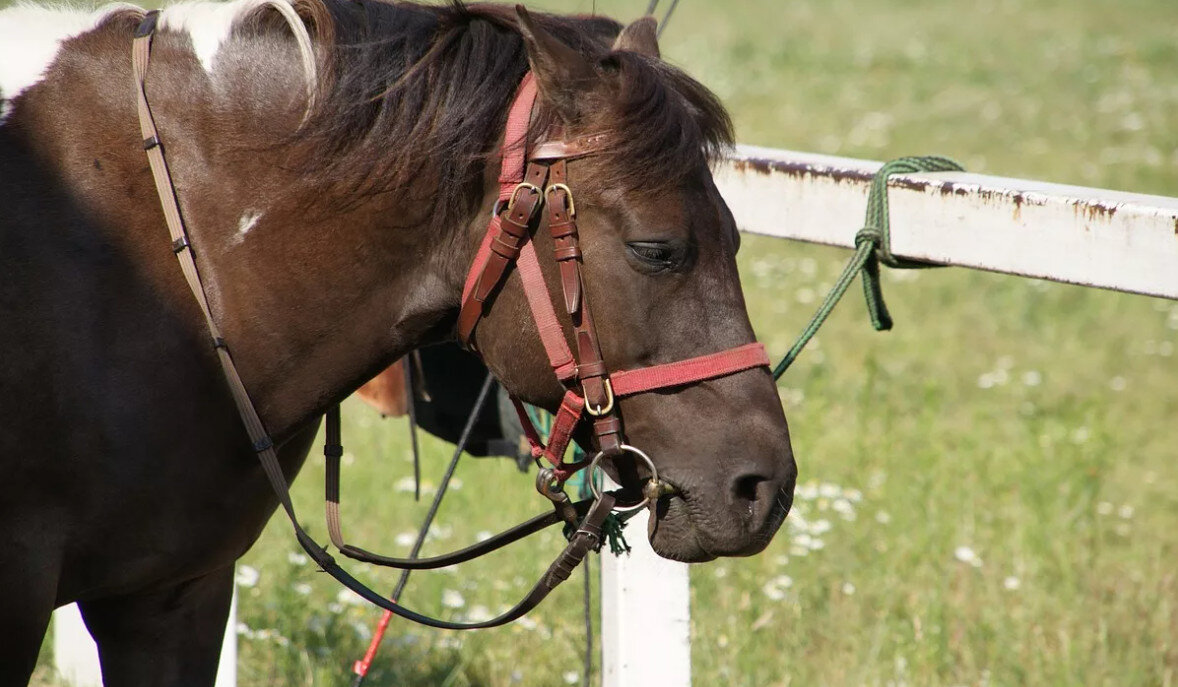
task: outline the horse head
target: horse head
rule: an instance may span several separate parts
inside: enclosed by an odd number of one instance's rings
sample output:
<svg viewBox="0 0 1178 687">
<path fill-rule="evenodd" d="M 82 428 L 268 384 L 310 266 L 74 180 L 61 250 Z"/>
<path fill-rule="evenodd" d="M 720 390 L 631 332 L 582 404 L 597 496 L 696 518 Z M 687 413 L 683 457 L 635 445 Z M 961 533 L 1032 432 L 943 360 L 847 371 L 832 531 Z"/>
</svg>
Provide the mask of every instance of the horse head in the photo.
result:
<svg viewBox="0 0 1178 687">
<path fill-rule="evenodd" d="M 623 29 L 612 45 L 571 47 L 560 39 L 545 17 L 532 18 L 520 8 L 519 27 L 540 96 L 532 117 L 532 143 L 555 137 L 593 147 L 592 154 L 574 154 L 567 162 L 566 203 L 578 229 L 583 297 L 592 314 L 606 370 L 640 369 L 736 348 L 756 340 L 745 307 L 735 260 L 739 239 L 733 218 L 713 182 L 708 162 L 731 142 L 731 123 L 721 105 L 702 85 L 660 60 L 652 19 L 643 19 Z M 626 441 L 648 454 L 674 492 L 658 499 L 650 527 L 651 545 L 662 556 L 690 562 L 760 552 L 767 544 L 790 508 L 796 473 L 786 421 L 772 379 L 764 366 L 616 399 Z M 474 341 L 489 366 L 509 390 L 529 402 L 556 410 L 564 395 L 532 324 L 520 276 L 511 274 L 480 322 Z M 533 239 L 551 294 L 568 293 L 555 260 L 551 213 L 539 213 Z M 625 454 L 607 468 L 623 486 L 636 486 L 649 472 L 645 464 Z M 557 311 L 570 346 L 577 346 L 569 313 L 557 295 Z M 469 238 L 472 248 L 481 238 L 486 222 L 474 222 Z M 487 188 L 483 204 L 490 208 L 500 192 L 493 182 Z M 583 444 L 596 441 L 583 421 L 578 438 Z"/>
</svg>

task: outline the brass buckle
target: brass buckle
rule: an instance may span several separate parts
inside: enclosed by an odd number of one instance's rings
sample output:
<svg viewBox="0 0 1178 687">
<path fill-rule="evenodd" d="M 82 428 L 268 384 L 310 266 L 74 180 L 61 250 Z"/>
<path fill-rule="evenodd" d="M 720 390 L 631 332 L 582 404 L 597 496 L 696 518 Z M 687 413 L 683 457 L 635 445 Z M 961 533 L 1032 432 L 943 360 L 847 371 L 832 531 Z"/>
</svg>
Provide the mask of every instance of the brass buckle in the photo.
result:
<svg viewBox="0 0 1178 687">
<path fill-rule="evenodd" d="M 592 416 L 599 417 L 610 413 L 613 409 L 615 404 L 615 400 L 610 378 L 605 378 L 603 383 L 607 394 L 607 400 L 604 406 L 599 406 L 595 408 L 587 402 L 585 406 L 585 411 Z"/>
<path fill-rule="evenodd" d="M 573 194 L 570 188 L 565 183 L 555 183 L 548 186 L 545 192 L 545 201 L 548 202 L 548 196 L 556 190 L 564 190 L 566 194 L 568 212 L 570 219 L 575 218 L 575 204 L 573 198 Z"/>
<path fill-rule="evenodd" d="M 521 190 L 529 190 L 533 191 L 537 194 L 543 196 L 543 190 L 534 184 L 525 181 L 517 184 L 513 190 L 506 207 L 509 211 L 513 208 L 518 198 L 518 196 Z"/>
</svg>

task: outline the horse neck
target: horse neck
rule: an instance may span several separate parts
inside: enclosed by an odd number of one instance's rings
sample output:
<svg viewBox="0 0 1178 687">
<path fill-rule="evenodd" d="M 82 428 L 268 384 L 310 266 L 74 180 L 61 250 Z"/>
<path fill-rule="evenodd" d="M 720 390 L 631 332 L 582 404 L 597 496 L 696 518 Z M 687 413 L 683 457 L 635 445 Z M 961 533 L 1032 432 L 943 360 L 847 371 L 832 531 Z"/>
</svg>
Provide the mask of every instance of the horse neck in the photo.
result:
<svg viewBox="0 0 1178 687">
<path fill-rule="evenodd" d="M 390 193 L 347 202 L 333 183 L 299 175 L 292 153 L 303 111 L 304 74 L 293 43 L 265 37 L 234 41 L 220 51 L 214 77 L 206 73 L 183 34 L 159 32 L 153 47 L 148 79 L 148 93 L 207 296 L 242 377 L 270 433 L 280 439 L 317 416 L 401 354 L 449 333 L 460 293 L 464 264 L 472 251 L 466 226 L 426 230 L 427 219 Z M 207 332 L 169 248 L 170 241 L 139 139 L 128 65 L 130 31 L 122 26 L 106 28 L 126 39 L 97 41 L 82 47 L 95 53 L 86 57 L 113 65 L 97 83 L 83 72 L 52 75 L 67 92 L 109 92 L 112 83 L 126 86 L 127 99 L 96 99 L 95 109 L 52 122 L 52 129 L 73 128 L 73 150 L 58 165 L 112 231 L 178 309 L 189 313 L 190 336 L 207 338 Z M 129 179 L 122 194 L 86 181 L 91 156 L 95 161 L 115 150 Z M 425 181 L 411 195 L 430 197 L 433 192 Z"/>
<path fill-rule="evenodd" d="M 449 336 L 469 251 L 466 226 L 431 227 L 421 205 L 403 198 L 430 198 L 436 191 L 426 179 L 408 193 L 347 197 L 352 187 L 295 172 L 291 141 L 303 114 L 298 95 L 303 76 L 295 54 L 276 57 L 270 46 L 240 43 L 225 56 L 243 66 L 230 98 L 247 103 L 240 116 L 224 120 L 201 113 L 199 108 L 176 108 L 173 116 L 191 121 L 188 127 L 178 122 L 177 131 L 206 131 L 203 144 L 194 143 L 190 159 L 208 161 L 193 168 L 185 212 L 208 293 L 245 382 L 271 432 L 277 436 L 315 416 L 402 355 L 422 344 Z M 186 153 L 173 145 L 168 154 L 174 165 L 181 165 Z"/>
</svg>

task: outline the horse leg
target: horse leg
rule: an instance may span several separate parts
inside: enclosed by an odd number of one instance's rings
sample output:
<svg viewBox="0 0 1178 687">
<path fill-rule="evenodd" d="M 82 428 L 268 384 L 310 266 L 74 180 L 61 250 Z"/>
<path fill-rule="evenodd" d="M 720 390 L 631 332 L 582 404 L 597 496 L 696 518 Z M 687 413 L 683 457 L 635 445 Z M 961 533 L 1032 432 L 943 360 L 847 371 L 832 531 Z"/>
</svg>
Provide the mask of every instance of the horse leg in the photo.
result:
<svg viewBox="0 0 1178 687">
<path fill-rule="evenodd" d="M 0 568 L 0 589 L 4 592 L 0 603 L 0 686 L 26 685 L 35 667 L 41 645 L 55 605 L 57 577 L 57 569 L 50 565 L 39 565 L 37 560 L 25 560 L 15 557 Z"/>
<path fill-rule="evenodd" d="M 196 685 L 212 686 L 215 681 L 221 647 L 232 598 L 234 567 L 230 565 L 200 577 L 148 592 L 79 603 L 87 627 L 98 645 L 104 684 L 115 687 L 123 685 L 147 686 Z"/>
</svg>

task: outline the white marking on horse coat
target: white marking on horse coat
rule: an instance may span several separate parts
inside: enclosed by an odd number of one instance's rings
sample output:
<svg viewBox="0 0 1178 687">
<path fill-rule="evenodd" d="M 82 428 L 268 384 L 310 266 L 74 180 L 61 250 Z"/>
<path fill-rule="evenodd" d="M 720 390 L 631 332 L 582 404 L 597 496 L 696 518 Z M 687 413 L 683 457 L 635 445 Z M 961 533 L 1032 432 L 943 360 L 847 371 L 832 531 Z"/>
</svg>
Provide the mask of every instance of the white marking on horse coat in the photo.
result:
<svg viewBox="0 0 1178 687">
<path fill-rule="evenodd" d="M 128 4 L 115 4 L 93 11 L 21 4 L 0 11 L 0 125 L 4 121 L 14 99 L 30 87 L 42 80 L 49 66 L 53 63 L 64 41 L 93 29 L 112 12 L 122 9 L 140 9 Z M 208 74 L 212 74 L 214 58 L 231 35 L 234 24 L 241 18 L 263 6 L 270 5 L 286 19 L 298 46 L 305 75 L 309 103 L 312 98 L 317 77 L 312 43 L 308 31 L 289 0 L 237 0 L 232 2 L 190 2 L 173 5 L 162 10 L 159 24 L 160 28 L 189 33 L 196 56 Z"/>
<path fill-rule="evenodd" d="M 221 48 L 230 38 L 234 26 L 242 18 L 264 6 L 271 6 L 282 15 L 287 22 L 298 45 L 307 82 L 308 98 L 312 96 L 317 77 L 312 43 L 306 27 L 294 9 L 291 0 L 237 0 L 233 2 L 220 2 L 198 1 L 174 5 L 164 9 L 160 18 L 160 27 L 190 34 L 195 54 L 207 73 L 213 74 L 214 60 Z"/>
<path fill-rule="evenodd" d="M 192 2 L 168 6 L 160 15 L 159 27 L 189 34 L 196 55 L 207 73 L 212 73 L 214 59 L 223 44 L 229 39 L 233 26 L 240 15 L 257 4 L 249 2 Z"/>
<path fill-rule="evenodd" d="M 238 233 L 233 237 L 232 241 L 235 245 L 243 242 L 246 236 L 256 225 L 264 213 L 257 210 L 247 210 L 240 218 L 238 226 Z"/>
<path fill-rule="evenodd" d="M 95 11 L 66 8 L 51 8 L 19 4 L 0 11 L 0 124 L 6 119 L 12 101 L 30 87 L 42 80 L 48 67 L 53 63 L 63 42 L 93 29 L 112 12 L 129 7 L 128 5 L 111 5 Z"/>
</svg>

